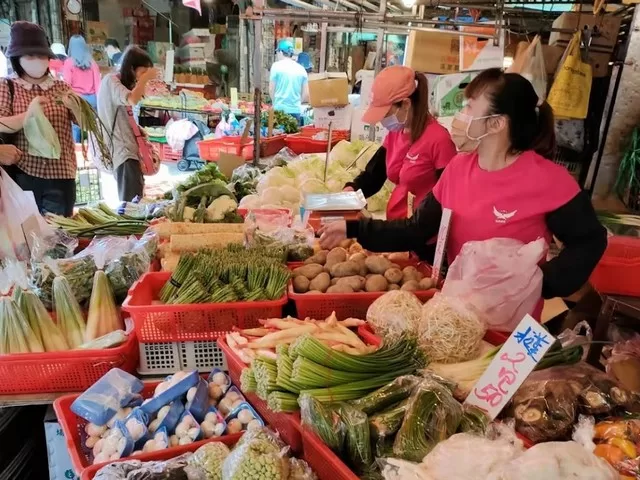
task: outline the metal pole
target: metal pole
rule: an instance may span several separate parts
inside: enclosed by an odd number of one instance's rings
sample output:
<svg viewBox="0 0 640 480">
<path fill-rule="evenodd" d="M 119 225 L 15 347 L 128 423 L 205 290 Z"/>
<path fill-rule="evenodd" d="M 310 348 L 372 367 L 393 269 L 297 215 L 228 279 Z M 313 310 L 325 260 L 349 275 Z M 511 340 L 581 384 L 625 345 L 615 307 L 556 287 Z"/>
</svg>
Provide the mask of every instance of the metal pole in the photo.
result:
<svg viewBox="0 0 640 480">
<path fill-rule="evenodd" d="M 322 73 L 326 71 L 327 44 L 328 38 L 328 25 L 325 21 L 321 25 L 320 50 L 319 72 Z"/>
<path fill-rule="evenodd" d="M 376 47 L 376 57 L 374 67 L 374 76 L 377 76 L 381 69 L 382 61 L 382 57 L 384 48 L 385 28 L 381 28 L 377 30 Z M 369 131 L 369 140 L 373 142 L 375 141 L 376 133 L 376 125 L 371 125 Z M 383 15 L 386 13 L 386 0 L 381 0 L 379 13 Z"/>
<path fill-rule="evenodd" d="M 253 153 L 254 161 L 254 165 L 257 166 L 260 158 L 260 138 L 261 116 L 261 107 L 262 103 L 261 99 L 262 85 L 262 42 L 262 19 L 259 18 L 254 20 L 254 55 L 253 62 L 254 84 L 254 149 Z"/>
</svg>

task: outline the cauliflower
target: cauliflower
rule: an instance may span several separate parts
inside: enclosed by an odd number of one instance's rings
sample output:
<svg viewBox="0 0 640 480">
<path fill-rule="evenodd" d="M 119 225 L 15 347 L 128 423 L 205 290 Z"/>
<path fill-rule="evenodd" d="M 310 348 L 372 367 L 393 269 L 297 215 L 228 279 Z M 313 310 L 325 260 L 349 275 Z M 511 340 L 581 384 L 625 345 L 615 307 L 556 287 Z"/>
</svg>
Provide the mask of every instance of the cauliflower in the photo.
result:
<svg viewBox="0 0 640 480">
<path fill-rule="evenodd" d="M 232 198 L 227 195 L 222 195 L 211 202 L 211 204 L 206 208 L 207 212 L 208 220 L 215 222 L 223 220 L 226 214 L 230 213 L 236 210 L 238 206 L 237 202 Z"/>
<path fill-rule="evenodd" d="M 183 219 L 186 223 L 193 220 L 196 209 L 189 207 L 185 207 L 184 210 L 183 215 Z"/>
<path fill-rule="evenodd" d="M 224 461 L 230 453 L 228 447 L 224 444 L 220 442 L 212 442 L 206 444 L 198 449 L 189 459 L 189 465 L 203 471 L 206 475 L 206 480 L 222 480 L 222 465 Z"/>
</svg>

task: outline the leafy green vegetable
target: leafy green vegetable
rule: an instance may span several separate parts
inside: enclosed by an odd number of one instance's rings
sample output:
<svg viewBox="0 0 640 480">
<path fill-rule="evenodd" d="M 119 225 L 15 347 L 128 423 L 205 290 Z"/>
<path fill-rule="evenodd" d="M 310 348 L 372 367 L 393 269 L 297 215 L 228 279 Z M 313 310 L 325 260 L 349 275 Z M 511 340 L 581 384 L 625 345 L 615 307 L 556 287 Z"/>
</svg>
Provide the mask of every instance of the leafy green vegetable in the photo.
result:
<svg viewBox="0 0 640 480">
<path fill-rule="evenodd" d="M 299 125 L 297 120 L 292 116 L 286 113 L 279 111 L 274 111 L 274 127 L 278 127 L 283 129 L 285 133 L 290 134 L 299 132 Z M 268 125 L 268 120 L 269 112 L 262 112 L 261 116 L 261 120 L 262 126 L 267 127 Z"/>
</svg>

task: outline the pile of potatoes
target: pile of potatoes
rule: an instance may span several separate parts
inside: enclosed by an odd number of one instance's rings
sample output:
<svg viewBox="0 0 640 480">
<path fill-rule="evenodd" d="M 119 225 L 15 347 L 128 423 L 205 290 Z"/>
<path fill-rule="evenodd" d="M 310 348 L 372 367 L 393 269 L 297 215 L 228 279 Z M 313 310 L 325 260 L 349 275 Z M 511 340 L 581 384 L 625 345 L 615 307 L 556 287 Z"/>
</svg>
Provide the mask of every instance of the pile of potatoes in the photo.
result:
<svg viewBox="0 0 640 480">
<path fill-rule="evenodd" d="M 345 248 L 337 247 L 330 251 L 323 250 L 306 260 L 304 266 L 296 268 L 293 272 L 293 288 L 295 293 L 308 293 L 312 294 L 327 293 L 384 292 L 392 290 L 421 291 L 428 290 L 436 286 L 430 277 L 424 277 L 414 266 L 408 266 L 403 269 L 384 256 L 380 255 L 368 255 L 362 251 L 350 254 Z"/>
</svg>

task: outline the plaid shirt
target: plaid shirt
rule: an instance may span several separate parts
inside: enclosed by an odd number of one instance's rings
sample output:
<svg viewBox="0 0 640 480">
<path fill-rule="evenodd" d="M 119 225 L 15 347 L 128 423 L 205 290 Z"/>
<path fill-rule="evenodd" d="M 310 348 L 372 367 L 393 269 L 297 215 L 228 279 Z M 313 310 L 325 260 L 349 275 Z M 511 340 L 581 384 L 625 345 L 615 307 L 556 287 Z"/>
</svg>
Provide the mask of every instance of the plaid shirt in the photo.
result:
<svg viewBox="0 0 640 480">
<path fill-rule="evenodd" d="M 43 110 L 59 137 L 61 148 L 61 154 L 60 159 L 49 159 L 35 156 L 28 154 L 29 145 L 23 130 L 16 133 L 13 142 L 23 153 L 17 165 L 19 169 L 30 175 L 41 178 L 50 179 L 75 179 L 76 175 L 77 164 L 71 126 L 73 117 L 69 109 L 55 102 L 61 95 L 70 90 L 69 86 L 61 81 L 50 78 L 39 85 L 33 85 L 15 76 L 10 79 L 14 85 L 13 105 L 11 102 L 11 97 L 9 88 L 6 80 L 0 82 L 0 121 L 5 117 L 9 117 L 26 112 L 31 102 L 36 97 L 41 96 L 51 101 L 43 105 Z"/>
</svg>

